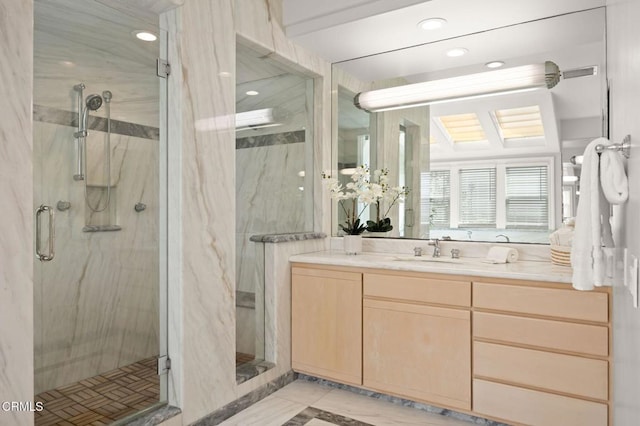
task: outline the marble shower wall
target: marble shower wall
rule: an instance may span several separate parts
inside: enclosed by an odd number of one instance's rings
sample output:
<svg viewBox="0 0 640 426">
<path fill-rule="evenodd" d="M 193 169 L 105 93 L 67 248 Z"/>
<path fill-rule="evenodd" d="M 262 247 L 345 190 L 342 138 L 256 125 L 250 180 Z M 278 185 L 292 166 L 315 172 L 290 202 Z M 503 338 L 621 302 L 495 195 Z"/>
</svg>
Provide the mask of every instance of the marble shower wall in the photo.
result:
<svg viewBox="0 0 640 426">
<path fill-rule="evenodd" d="M 33 59 L 33 36 L 32 32 L 33 4 L 30 0 L 3 2 L 0 6 L 0 96 L 0 169 L 0 218 L 0 325 L 0 401 L 33 401 L 33 220 L 32 201 L 33 197 L 31 104 Z M 0 425 L 27 426 L 33 424 L 33 413 L 26 411 L 0 411 Z"/>
<path fill-rule="evenodd" d="M 158 42 L 145 45 L 132 38 L 131 30 L 154 27 L 147 17 L 138 18 L 97 2 L 74 2 L 67 0 L 35 1 L 34 100 L 34 207 L 43 204 L 54 206 L 60 201 L 70 201 L 70 209 L 56 212 L 56 256 L 52 262 L 34 264 L 35 393 L 69 383 L 158 354 L 159 346 L 158 284 L 159 228 L 159 145 L 158 136 L 159 80 L 155 74 L 155 59 L 159 53 Z M 81 81 L 86 85 L 84 95 L 110 90 L 113 94 L 111 149 L 111 191 L 109 208 L 101 213 L 91 212 L 84 199 L 84 182 L 72 180 L 75 169 L 76 94 L 71 87 Z M 106 120 L 98 118 L 106 113 L 104 104 L 99 111 L 91 114 L 87 144 L 87 170 L 88 194 L 93 206 L 105 204 L 107 176 L 105 165 Z M 85 225 L 118 225 L 123 229 L 113 232 L 82 232 Z M 137 213 L 133 206 L 139 202 L 146 204 L 146 210 Z"/>
<path fill-rule="evenodd" d="M 309 231 L 313 224 L 305 222 L 305 206 L 309 191 L 305 191 L 305 177 L 300 172 L 305 170 L 305 159 L 306 145 L 304 131 L 299 131 L 246 138 L 236 139 L 236 215 L 236 291 L 254 295 L 255 306 L 253 310 L 245 304 L 236 302 L 237 308 L 237 321 L 236 350 L 243 353 L 255 354 L 257 358 L 264 358 L 264 250 L 263 243 L 250 241 L 251 235 Z"/>
<path fill-rule="evenodd" d="M 92 376 L 158 354 L 158 161 L 158 141 L 122 135 L 111 135 L 113 185 L 108 213 L 91 213 L 85 203 L 83 182 L 73 181 L 74 159 L 72 152 L 74 127 L 48 123 L 34 122 L 34 176 L 43 180 L 35 182 L 35 202 L 55 206 L 58 201 L 68 201 L 72 205 L 68 211 L 56 211 L 56 256 L 52 261 L 35 265 L 34 301 L 35 315 L 35 389 L 37 393 Z M 112 232 L 82 232 L 84 226 L 97 220 L 121 226 L 123 230 Z M 103 132 L 93 131 L 87 144 L 102 145 Z M 146 203 L 147 209 L 139 213 L 133 209 L 137 202 Z M 91 201 L 94 205 L 105 205 L 105 196 Z M 88 175 L 97 175 L 99 170 L 88 169 Z"/>
</svg>

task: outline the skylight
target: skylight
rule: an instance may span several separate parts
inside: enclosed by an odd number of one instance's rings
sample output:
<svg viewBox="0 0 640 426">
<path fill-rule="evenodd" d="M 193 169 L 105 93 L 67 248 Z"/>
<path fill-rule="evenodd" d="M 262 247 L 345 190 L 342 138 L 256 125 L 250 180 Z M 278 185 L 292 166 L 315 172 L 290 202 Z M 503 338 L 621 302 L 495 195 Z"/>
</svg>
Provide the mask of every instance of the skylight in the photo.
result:
<svg viewBox="0 0 640 426">
<path fill-rule="evenodd" d="M 445 131 L 452 142 L 457 143 L 472 142 L 483 141 L 487 139 L 486 135 L 478 118 L 475 113 L 466 113 L 468 114 L 463 114 L 443 116 L 437 118 Z"/>
<path fill-rule="evenodd" d="M 544 130 L 541 117 L 540 109 L 538 105 L 525 107 L 497 110 L 494 112 L 501 136 L 503 140 L 535 138 L 539 138 L 544 136 Z"/>
</svg>

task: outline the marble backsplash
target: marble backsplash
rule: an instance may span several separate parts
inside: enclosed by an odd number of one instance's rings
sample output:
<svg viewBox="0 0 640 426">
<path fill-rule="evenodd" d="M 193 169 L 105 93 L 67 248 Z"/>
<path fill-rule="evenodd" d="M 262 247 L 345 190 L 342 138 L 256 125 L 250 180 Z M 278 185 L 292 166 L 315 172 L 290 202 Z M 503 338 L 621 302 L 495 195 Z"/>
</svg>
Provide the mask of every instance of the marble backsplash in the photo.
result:
<svg viewBox="0 0 640 426">
<path fill-rule="evenodd" d="M 550 262 L 550 246 L 538 244 L 498 243 L 455 241 L 440 241 L 441 252 L 443 257 L 449 256 L 451 249 L 460 249 L 460 257 L 484 258 L 491 247 L 497 245 L 501 247 L 510 247 L 518 250 L 520 260 Z M 371 238 L 363 237 L 363 252 L 403 254 L 412 255 L 414 247 L 418 247 L 422 248 L 423 256 L 430 256 L 434 248 L 428 245 L 428 240 L 385 238 Z M 332 250 L 343 250 L 343 238 L 339 237 L 332 237 L 330 245 Z"/>
</svg>

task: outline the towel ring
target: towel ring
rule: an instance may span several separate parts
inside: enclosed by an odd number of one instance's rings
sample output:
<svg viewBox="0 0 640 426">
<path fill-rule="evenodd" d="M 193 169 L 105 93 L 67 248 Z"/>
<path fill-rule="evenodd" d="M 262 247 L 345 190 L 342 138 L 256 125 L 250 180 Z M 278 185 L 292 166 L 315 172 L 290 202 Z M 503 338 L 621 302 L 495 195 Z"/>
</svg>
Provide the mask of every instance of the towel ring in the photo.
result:
<svg viewBox="0 0 640 426">
<path fill-rule="evenodd" d="M 630 158 L 631 139 L 630 135 L 626 135 L 621 144 L 613 144 L 608 146 L 601 144 L 596 145 L 595 149 L 598 154 L 600 154 L 606 150 L 611 150 L 621 152 L 625 158 Z"/>
</svg>

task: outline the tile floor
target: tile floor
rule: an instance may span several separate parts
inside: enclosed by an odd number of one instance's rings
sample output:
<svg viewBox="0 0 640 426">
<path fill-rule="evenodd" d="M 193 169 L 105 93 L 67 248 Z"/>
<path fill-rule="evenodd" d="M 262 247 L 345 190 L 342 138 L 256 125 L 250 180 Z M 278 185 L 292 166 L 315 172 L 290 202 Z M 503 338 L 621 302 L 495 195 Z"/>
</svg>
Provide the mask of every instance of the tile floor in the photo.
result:
<svg viewBox="0 0 640 426">
<path fill-rule="evenodd" d="M 100 375 L 44 392 L 36 395 L 35 401 L 43 402 L 45 410 L 35 413 L 35 426 L 83 426 L 87 425 L 96 426 L 110 424 L 117 420 L 147 408 L 159 401 L 159 378 L 157 374 L 157 361 L 155 356 L 130 365 L 104 373 Z M 254 361 L 255 355 L 236 353 L 236 366 L 243 365 Z"/>
<path fill-rule="evenodd" d="M 338 425 L 361 426 L 405 425 L 436 426 L 469 426 L 469 423 L 376 399 L 344 390 L 302 380 L 297 380 L 220 424 L 228 426 L 236 425 L 241 426 L 317 426 Z"/>
<path fill-rule="evenodd" d="M 43 402 L 45 410 L 35 413 L 35 426 L 51 426 L 56 425 L 63 426 L 108 425 L 119 419 L 149 407 L 159 401 L 159 377 L 157 373 L 157 363 L 156 358 L 152 357 L 118 369 L 68 385 L 44 392 L 36 395 L 35 401 Z"/>
</svg>

